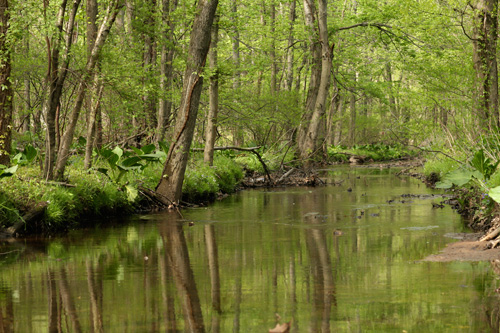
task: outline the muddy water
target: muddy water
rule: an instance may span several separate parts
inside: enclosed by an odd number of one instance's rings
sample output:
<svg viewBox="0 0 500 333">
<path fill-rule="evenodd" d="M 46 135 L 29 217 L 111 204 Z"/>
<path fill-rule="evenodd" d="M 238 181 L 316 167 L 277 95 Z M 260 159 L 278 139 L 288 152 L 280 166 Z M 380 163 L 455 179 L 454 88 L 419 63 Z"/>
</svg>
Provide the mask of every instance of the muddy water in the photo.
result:
<svg viewBox="0 0 500 333">
<path fill-rule="evenodd" d="M 464 231 L 459 217 L 450 208 L 436 209 L 431 206 L 443 199 L 429 197 L 433 192 L 412 179 L 394 177 L 397 170 L 358 168 L 327 171 L 330 180 L 343 181 L 341 186 L 243 191 L 209 207 L 184 210 L 182 218 L 173 212 L 133 217 L 118 226 L 73 232 L 64 237 L 4 244 L 0 247 L 0 331 L 31 332 L 171 332 L 196 331 L 223 332 L 267 332 L 278 323 L 291 322 L 291 332 L 469 332 L 498 331 L 500 316 L 500 299 L 495 290 L 500 284 L 494 267 L 488 262 L 457 262 L 445 263 L 419 262 L 428 255 L 439 252 L 447 243 L 456 241 L 444 235 Z M 400 196 L 407 193 L 423 195 L 412 199 Z"/>
</svg>

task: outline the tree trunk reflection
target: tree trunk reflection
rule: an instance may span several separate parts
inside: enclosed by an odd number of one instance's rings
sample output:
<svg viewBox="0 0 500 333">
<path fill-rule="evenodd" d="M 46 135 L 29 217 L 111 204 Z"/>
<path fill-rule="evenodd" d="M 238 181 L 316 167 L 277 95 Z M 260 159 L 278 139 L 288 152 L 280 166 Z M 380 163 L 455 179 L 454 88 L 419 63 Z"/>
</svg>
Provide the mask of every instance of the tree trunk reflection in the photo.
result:
<svg viewBox="0 0 500 333">
<path fill-rule="evenodd" d="M 330 332 L 330 318 L 332 306 L 336 306 L 335 284 L 330 256 L 327 245 L 325 233 L 323 229 L 313 227 L 314 224 L 317 224 L 317 215 L 308 214 L 304 217 L 305 221 L 311 227 L 305 230 L 306 245 L 310 261 L 314 292 L 313 297 L 313 312 L 311 319 L 310 332 Z"/>
<path fill-rule="evenodd" d="M 208 224 L 204 226 L 206 249 L 207 253 L 209 270 L 210 271 L 211 291 L 212 307 L 214 311 L 212 318 L 211 332 L 219 332 L 220 328 L 221 301 L 220 298 L 220 284 L 219 265 L 217 245 L 216 241 L 215 232 L 215 228 L 213 224 Z"/>
<path fill-rule="evenodd" d="M 191 332 L 205 332 L 200 302 L 195 281 L 193 272 L 191 268 L 188 250 L 181 221 L 176 216 L 172 215 L 173 218 L 168 220 L 160 226 L 160 231 L 165 247 L 166 256 L 172 272 L 177 291 L 181 300 L 184 315 L 187 328 Z"/>
</svg>

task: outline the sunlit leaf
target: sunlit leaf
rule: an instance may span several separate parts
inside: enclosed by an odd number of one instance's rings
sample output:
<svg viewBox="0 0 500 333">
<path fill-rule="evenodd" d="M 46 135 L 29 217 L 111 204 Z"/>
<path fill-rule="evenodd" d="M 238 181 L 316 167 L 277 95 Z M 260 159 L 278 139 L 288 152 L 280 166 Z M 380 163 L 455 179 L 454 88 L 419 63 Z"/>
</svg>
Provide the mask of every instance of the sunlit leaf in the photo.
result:
<svg viewBox="0 0 500 333">
<path fill-rule="evenodd" d="M 131 202 L 135 201 L 138 196 L 138 189 L 131 185 L 125 185 L 125 187 L 127 194 L 127 199 Z"/>
</svg>

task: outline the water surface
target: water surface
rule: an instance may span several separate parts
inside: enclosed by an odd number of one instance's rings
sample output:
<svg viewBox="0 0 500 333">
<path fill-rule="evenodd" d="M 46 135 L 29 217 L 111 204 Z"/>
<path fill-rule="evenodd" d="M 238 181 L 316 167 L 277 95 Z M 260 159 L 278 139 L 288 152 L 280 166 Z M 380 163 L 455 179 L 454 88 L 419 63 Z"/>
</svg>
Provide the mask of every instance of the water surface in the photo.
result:
<svg viewBox="0 0 500 333">
<path fill-rule="evenodd" d="M 443 200 L 416 180 L 394 176 L 397 170 L 365 168 L 339 168 L 328 172 L 329 179 L 343 182 L 341 186 L 281 188 L 243 191 L 207 207 L 183 210 L 182 217 L 173 212 L 130 217 L 114 227 L 75 231 L 66 236 L 4 244 L 0 248 L 0 330 L 20 332 L 164 332 L 202 331 L 215 332 L 266 332 L 278 322 L 291 322 L 291 332 L 458 332 L 499 331 L 500 299 L 495 290 L 500 284 L 490 262 L 459 262 L 443 263 L 419 262 L 426 256 L 440 251 L 447 243 L 457 241 L 443 235 L 464 231 L 460 217 L 449 208 L 435 209 L 431 203 Z M 422 197 L 403 197 L 402 194 L 418 194 Z"/>
</svg>

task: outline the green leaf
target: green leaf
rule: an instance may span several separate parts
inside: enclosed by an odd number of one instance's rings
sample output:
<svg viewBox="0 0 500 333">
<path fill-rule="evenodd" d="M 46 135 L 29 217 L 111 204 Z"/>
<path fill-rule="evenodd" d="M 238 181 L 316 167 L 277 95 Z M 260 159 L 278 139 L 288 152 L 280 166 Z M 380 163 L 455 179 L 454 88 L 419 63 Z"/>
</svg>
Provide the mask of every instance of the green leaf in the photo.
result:
<svg viewBox="0 0 500 333">
<path fill-rule="evenodd" d="M 145 154 L 140 156 L 141 158 L 149 162 L 149 161 L 154 162 L 158 162 L 166 158 L 166 154 L 165 153 L 160 151 L 160 152 L 155 153 L 151 154 Z"/>
<path fill-rule="evenodd" d="M 150 145 L 146 145 L 142 147 L 141 146 L 141 150 L 145 153 L 143 154 L 149 154 L 153 152 L 156 148 L 154 144 L 148 144 Z"/>
<path fill-rule="evenodd" d="M 488 194 L 495 202 L 500 203 L 500 186 L 498 186 L 496 187 L 489 190 Z"/>
<path fill-rule="evenodd" d="M 28 145 L 25 147 L 23 152 L 28 162 L 31 162 L 37 157 L 38 153 L 37 149 L 32 146 L 32 145 Z"/>
<path fill-rule="evenodd" d="M 4 169 L 0 171 L 0 178 L 9 177 L 13 175 L 14 175 L 18 168 L 18 165 L 15 165 L 9 168 Z"/>
<path fill-rule="evenodd" d="M 144 153 L 142 150 L 132 146 L 131 149 L 138 155 L 143 155 Z"/>
<path fill-rule="evenodd" d="M 123 155 L 123 150 L 119 147 L 117 146 L 111 151 L 119 157 L 117 158 L 121 158 Z"/>
<path fill-rule="evenodd" d="M 137 156 L 134 156 L 127 158 L 120 162 L 119 166 L 125 168 L 131 168 L 142 167 L 142 164 L 138 163 L 141 161 L 141 157 Z"/>
<path fill-rule="evenodd" d="M 451 172 L 444 176 L 442 181 L 436 183 L 436 188 L 445 189 L 451 188 L 454 185 L 459 186 L 463 186 L 473 179 L 473 177 L 483 177 L 479 174 L 470 170 L 464 169 L 458 169 Z"/>
<path fill-rule="evenodd" d="M 135 187 L 131 185 L 125 185 L 125 188 L 127 192 L 127 197 L 128 201 L 133 202 L 135 201 L 138 196 L 138 189 Z"/>
</svg>

